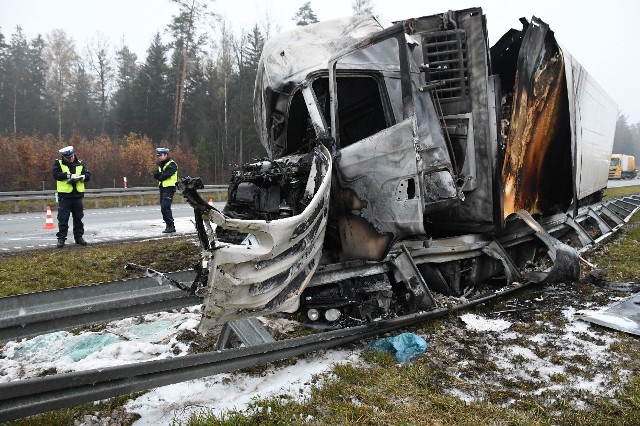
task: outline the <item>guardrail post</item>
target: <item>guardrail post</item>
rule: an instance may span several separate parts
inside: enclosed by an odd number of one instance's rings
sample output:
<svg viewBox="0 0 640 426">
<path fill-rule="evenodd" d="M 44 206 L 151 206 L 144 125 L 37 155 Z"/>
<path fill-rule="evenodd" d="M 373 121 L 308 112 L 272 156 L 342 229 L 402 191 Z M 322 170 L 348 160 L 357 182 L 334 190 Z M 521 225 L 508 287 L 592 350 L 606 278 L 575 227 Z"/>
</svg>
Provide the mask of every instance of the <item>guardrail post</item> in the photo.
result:
<svg viewBox="0 0 640 426">
<path fill-rule="evenodd" d="M 97 196 L 95 199 L 95 207 L 96 209 L 99 208 L 99 204 L 98 202 L 99 198 Z"/>
<path fill-rule="evenodd" d="M 118 203 L 119 207 L 122 207 L 122 197 L 120 194 L 118 197 Z"/>
<path fill-rule="evenodd" d="M 143 206 L 144 206 L 144 195 L 140 195 L 140 205 Z"/>
<path fill-rule="evenodd" d="M 16 200 L 14 206 L 14 213 L 18 213 L 20 212 L 19 201 Z"/>
</svg>

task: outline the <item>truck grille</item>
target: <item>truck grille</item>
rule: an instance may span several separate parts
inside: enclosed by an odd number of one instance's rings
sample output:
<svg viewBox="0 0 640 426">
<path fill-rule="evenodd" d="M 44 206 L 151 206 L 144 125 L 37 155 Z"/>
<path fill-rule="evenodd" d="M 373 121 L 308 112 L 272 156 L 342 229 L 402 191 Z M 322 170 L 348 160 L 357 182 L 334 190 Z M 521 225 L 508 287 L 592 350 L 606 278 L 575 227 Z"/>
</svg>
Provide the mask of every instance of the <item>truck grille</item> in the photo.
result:
<svg viewBox="0 0 640 426">
<path fill-rule="evenodd" d="M 441 31 L 423 34 L 423 44 L 425 48 L 425 64 L 424 68 L 428 82 L 441 82 L 437 89 L 437 93 L 441 101 L 458 100 L 469 96 L 469 87 L 467 63 L 467 55 L 466 34 L 465 30 L 455 30 Z"/>
</svg>

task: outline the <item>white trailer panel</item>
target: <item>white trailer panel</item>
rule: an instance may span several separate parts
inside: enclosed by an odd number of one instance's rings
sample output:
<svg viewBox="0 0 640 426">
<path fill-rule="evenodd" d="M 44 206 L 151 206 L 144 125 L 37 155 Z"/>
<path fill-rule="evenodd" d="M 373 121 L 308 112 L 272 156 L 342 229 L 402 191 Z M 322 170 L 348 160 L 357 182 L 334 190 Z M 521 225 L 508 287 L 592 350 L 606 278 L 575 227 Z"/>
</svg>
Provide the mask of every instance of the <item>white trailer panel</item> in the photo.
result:
<svg viewBox="0 0 640 426">
<path fill-rule="evenodd" d="M 577 199 L 582 199 L 606 187 L 608 178 L 608 171 L 613 145 L 617 116 L 618 107 L 613 100 L 572 56 L 568 51 L 561 46 L 561 50 L 564 58 L 569 104 L 570 120 L 575 166 L 575 188 Z"/>
</svg>

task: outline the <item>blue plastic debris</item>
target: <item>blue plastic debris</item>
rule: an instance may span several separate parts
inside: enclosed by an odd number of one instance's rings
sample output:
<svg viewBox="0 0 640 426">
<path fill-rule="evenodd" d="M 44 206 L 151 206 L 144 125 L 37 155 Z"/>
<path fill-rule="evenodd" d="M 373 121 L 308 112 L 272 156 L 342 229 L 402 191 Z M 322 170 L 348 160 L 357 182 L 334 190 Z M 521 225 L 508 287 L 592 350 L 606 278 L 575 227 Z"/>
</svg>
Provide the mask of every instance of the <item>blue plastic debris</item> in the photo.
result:
<svg viewBox="0 0 640 426">
<path fill-rule="evenodd" d="M 396 360 L 400 363 L 409 363 L 417 355 L 423 354 L 426 351 L 427 343 L 424 338 L 412 333 L 403 333 L 397 336 L 379 339 L 368 344 L 365 349 L 374 350 L 385 353 L 391 353 L 395 354 Z"/>
</svg>

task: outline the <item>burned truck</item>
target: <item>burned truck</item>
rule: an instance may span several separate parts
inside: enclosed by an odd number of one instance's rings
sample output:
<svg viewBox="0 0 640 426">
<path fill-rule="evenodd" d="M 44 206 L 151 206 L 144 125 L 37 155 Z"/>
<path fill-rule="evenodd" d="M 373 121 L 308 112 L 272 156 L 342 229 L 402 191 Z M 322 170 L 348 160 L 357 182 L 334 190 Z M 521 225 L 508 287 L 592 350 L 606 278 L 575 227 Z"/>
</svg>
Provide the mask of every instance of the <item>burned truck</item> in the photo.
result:
<svg viewBox="0 0 640 426">
<path fill-rule="evenodd" d="M 355 16 L 297 28 L 268 40 L 262 53 L 254 91 L 255 126 L 268 158 L 245 165 L 232 172 L 227 204 L 222 212 L 208 205 L 196 192 L 203 186 L 198 178 L 182 178 L 178 187 L 194 208 L 196 225 L 204 256 L 191 290 L 203 297 L 202 332 L 232 320 L 278 312 L 294 313 L 311 322 L 334 324 L 350 321 L 362 322 L 433 309 L 445 303 L 462 303 L 474 291 L 497 292 L 514 283 L 573 280 L 580 276 L 579 254 L 548 226 L 552 222 L 571 224 L 581 207 L 599 201 L 606 183 L 617 112 L 615 104 L 557 41 L 546 23 L 535 17 L 521 20 L 522 28 L 509 31 L 489 49 L 486 18 L 479 7 L 385 24 L 373 16 Z"/>
</svg>

